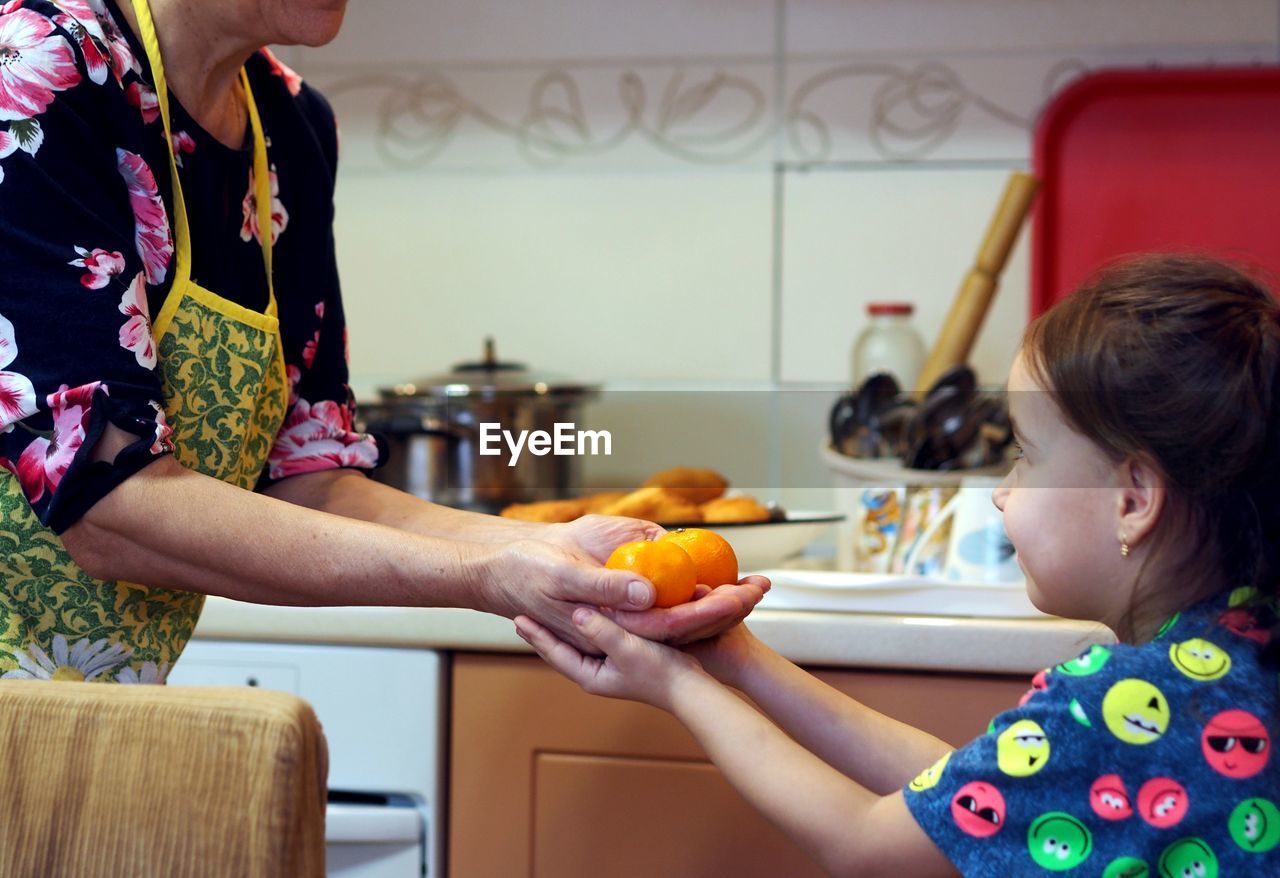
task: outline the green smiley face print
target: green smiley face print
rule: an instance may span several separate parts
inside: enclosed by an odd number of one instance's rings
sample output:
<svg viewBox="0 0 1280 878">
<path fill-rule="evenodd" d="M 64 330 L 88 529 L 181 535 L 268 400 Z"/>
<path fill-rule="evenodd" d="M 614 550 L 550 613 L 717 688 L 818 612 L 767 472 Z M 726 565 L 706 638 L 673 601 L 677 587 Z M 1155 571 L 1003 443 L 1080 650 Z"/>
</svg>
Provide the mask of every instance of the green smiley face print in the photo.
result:
<svg viewBox="0 0 1280 878">
<path fill-rule="evenodd" d="M 1243 850 L 1253 853 L 1264 853 L 1273 849 L 1280 841 L 1280 809 L 1271 801 L 1261 798 L 1249 798 L 1241 802 L 1232 812 L 1228 820 L 1228 827 L 1231 837 Z"/>
<path fill-rule="evenodd" d="M 1074 868 L 1084 862 L 1092 852 L 1093 842 L 1091 832 L 1077 818 L 1062 812 L 1047 812 L 1032 822 L 1028 832 L 1028 848 L 1031 858 L 1042 868 L 1049 871 L 1065 871 Z"/>
<path fill-rule="evenodd" d="M 1150 878 L 1151 874 L 1149 865 L 1142 859 L 1130 856 L 1125 856 L 1113 860 L 1104 870 L 1102 878 Z"/>
<path fill-rule="evenodd" d="M 1162 878 L 1219 878 L 1219 866 L 1215 855 L 1207 843 L 1201 839 L 1192 837 L 1179 840 L 1168 846 L 1161 855 L 1158 862 L 1158 875 Z"/>
<path fill-rule="evenodd" d="M 1087 676 L 1095 674 L 1103 668 L 1111 656 L 1111 651 L 1105 646 L 1095 644 L 1081 656 L 1057 666 L 1056 671 L 1071 676 Z"/>
</svg>

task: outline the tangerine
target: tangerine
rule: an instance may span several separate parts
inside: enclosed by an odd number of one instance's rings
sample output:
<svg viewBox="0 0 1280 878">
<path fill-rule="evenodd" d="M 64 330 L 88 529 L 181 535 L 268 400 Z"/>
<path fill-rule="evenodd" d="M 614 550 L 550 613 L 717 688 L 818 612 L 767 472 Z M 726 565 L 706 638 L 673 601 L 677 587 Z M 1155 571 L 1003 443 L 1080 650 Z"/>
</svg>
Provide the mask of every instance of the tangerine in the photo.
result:
<svg viewBox="0 0 1280 878">
<path fill-rule="evenodd" d="M 658 541 L 677 544 L 690 556 L 696 568 L 697 582 L 714 587 L 727 584 L 736 584 L 738 580 L 738 560 L 730 543 L 716 532 L 702 528 L 681 528 L 663 535 Z"/>
<path fill-rule="evenodd" d="M 691 557 L 679 544 L 671 542 L 639 540 L 622 544 L 613 550 L 605 565 L 609 568 L 629 570 L 647 578 L 655 588 L 655 607 L 672 607 L 691 600 L 697 583 L 697 569 Z"/>
</svg>

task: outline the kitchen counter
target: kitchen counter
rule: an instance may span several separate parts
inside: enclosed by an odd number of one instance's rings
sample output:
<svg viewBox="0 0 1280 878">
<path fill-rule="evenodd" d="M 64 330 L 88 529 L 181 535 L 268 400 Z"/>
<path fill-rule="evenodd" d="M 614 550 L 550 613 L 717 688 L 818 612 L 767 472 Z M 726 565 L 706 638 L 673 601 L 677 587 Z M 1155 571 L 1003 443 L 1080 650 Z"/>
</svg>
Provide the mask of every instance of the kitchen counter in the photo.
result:
<svg viewBox="0 0 1280 878">
<path fill-rule="evenodd" d="M 795 662 L 809 666 L 887 668 L 1005 674 L 1029 674 L 1075 656 L 1093 643 L 1113 641 L 1111 634 L 1099 625 L 1056 619 L 1010 619 L 757 609 L 748 620 L 753 631 L 766 643 Z M 531 651 L 505 618 L 463 609 L 362 607 L 310 608 L 266 606 L 209 597 L 194 637 L 209 639 L 368 645 L 470 651 L 526 653 Z"/>
</svg>

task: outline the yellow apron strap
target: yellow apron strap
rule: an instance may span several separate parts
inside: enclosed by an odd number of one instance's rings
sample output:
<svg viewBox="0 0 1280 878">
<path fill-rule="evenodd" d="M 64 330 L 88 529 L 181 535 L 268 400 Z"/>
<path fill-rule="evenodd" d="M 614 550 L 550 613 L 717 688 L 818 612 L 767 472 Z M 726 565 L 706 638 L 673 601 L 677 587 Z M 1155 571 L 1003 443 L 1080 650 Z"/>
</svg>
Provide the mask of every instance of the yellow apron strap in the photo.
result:
<svg viewBox="0 0 1280 878">
<path fill-rule="evenodd" d="M 264 135 L 258 111 L 245 69 L 240 70 L 240 78 L 245 94 L 254 143 L 254 175 L 255 197 L 260 241 L 269 289 L 268 314 L 276 316 L 277 307 L 274 293 L 272 263 L 272 199 L 270 181 L 270 173 Z"/>
<path fill-rule="evenodd" d="M 178 291 L 178 295 L 169 295 L 155 325 L 166 326 L 181 297 L 181 291 L 190 280 L 190 235 L 184 199 L 173 147 L 167 85 L 158 38 L 147 0 L 132 0 L 143 42 L 150 64 L 168 152 L 174 200 L 176 264 L 171 291 Z M 246 72 L 242 67 L 240 77 L 245 93 L 254 141 L 254 179 L 258 224 L 269 291 L 267 314 L 276 317 L 277 311 L 272 275 L 271 214 L 271 197 L 269 168 L 263 131 Z"/>
</svg>

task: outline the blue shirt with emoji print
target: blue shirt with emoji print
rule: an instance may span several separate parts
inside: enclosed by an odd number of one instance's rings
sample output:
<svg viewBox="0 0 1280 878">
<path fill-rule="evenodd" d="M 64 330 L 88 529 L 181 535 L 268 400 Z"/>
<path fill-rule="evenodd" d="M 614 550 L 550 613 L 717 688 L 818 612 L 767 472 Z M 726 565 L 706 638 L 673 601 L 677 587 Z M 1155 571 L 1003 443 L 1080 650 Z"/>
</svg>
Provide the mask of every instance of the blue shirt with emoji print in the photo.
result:
<svg viewBox="0 0 1280 878">
<path fill-rule="evenodd" d="M 1280 712 L 1277 667 L 1262 657 L 1269 636 L 1248 606 L 1252 589 L 1228 590 L 1173 617 L 1147 645 L 1094 646 L 1077 658 L 1041 672 L 1019 706 L 995 717 L 987 733 L 922 772 L 903 791 L 910 812 L 933 841 L 965 876 L 1041 876 L 1052 873 L 1109 878 L 1205 878 L 1280 875 L 1280 763 L 1271 755 Z"/>
</svg>

